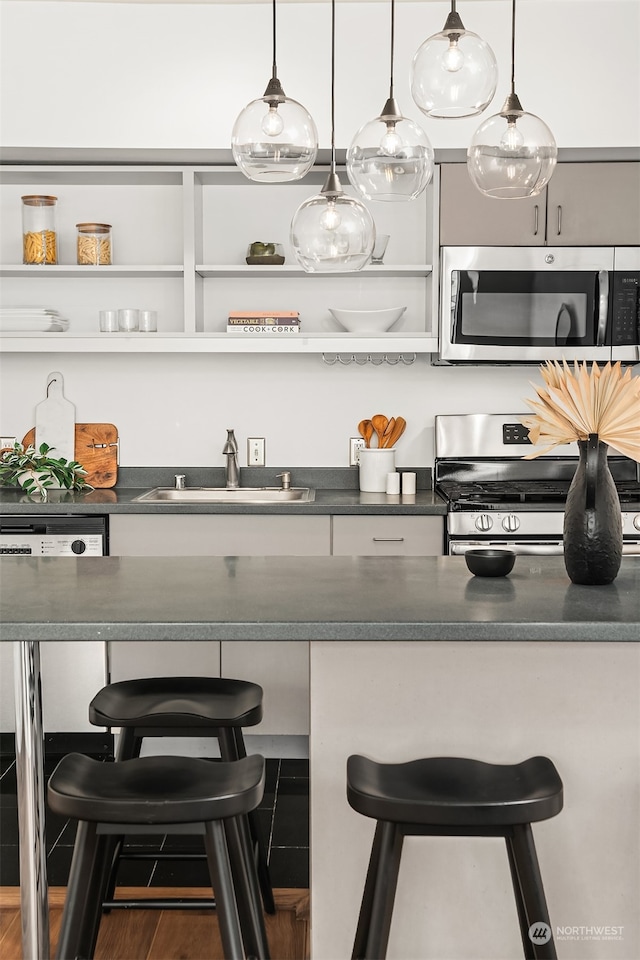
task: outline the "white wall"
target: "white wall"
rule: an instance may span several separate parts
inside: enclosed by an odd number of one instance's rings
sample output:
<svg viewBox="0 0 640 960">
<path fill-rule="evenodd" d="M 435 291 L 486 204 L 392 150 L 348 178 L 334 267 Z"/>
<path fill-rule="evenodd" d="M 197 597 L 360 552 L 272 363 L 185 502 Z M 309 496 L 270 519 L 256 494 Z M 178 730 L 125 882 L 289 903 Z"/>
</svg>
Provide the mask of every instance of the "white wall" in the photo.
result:
<svg viewBox="0 0 640 960">
<path fill-rule="evenodd" d="M 247 435 L 266 436 L 268 465 L 347 465 L 347 443 L 359 420 L 376 412 L 405 416 L 409 427 L 398 448 L 398 464 L 427 465 L 433 460 L 433 417 L 436 413 L 521 411 L 538 371 L 530 368 L 432 368 L 422 356 L 411 366 L 326 366 L 319 357 L 286 356 L 50 355 L 2 355 L 0 369 L 0 433 L 21 437 L 34 423 L 34 406 L 43 398 L 47 372 L 61 370 L 79 422 L 111 420 L 120 428 L 123 465 L 221 465 L 225 427 L 233 426 L 242 444 Z M 228 148 L 234 117 L 249 100 L 262 94 L 270 74 L 270 4 L 191 4 L 47 2 L 4 0 L 0 5 L 0 136 L 4 146 L 49 147 Z M 544 117 L 561 147 L 624 147 L 640 145 L 640 71 L 637 54 L 640 31 L 640 4 L 635 0 L 520 0 L 517 15 L 517 89 L 525 108 Z M 345 147 L 358 126 L 378 114 L 387 95 L 389 4 L 341 2 L 337 8 L 336 145 Z M 321 147 L 329 146 L 329 2 L 278 4 L 278 65 L 285 92 L 306 104 L 319 126 Z M 448 2 L 396 4 L 396 95 L 408 116 L 422 118 L 409 93 L 409 63 L 420 41 L 443 27 Z M 483 35 L 492 44 L 500 65 L 500 81 L 494 105 L 497 111 L 508 89 L 510 6 L 505 0 L 473 0 L 461 11 L 467 28 Z M 423 121 L 435 148 L 466 146 L 477 121 Z"/>
<path fill-rule="evenodd" d="M 263 94 L 271 69 L 271 5 L 267 3 L 99 3 L 4 0 L 0 5 L 2 33 L 0 139 L 5 146 L 143 147 L 228 148 L 234 119 L 247 102 Z M 517 6 L 516 87 L 525 109 L 543 117 L 553 130 L 560 147 L 633 146 L 640 145 L 640 72 L 637 53 L 640 36 L 640 4 L 635 0 L 520 0 Z M 346 147 L 359 126 L 378 115 L 388 94 L 390 4 L 339 0 L 336 17 L 336 143 Z M 328 2 L 277 4 L 279 74 L 287 95 L 303 102 L 317 121 L 322 146 L 329 146 L 330 100 L 330 6 Z M 396 3 L 395 94 L 406 114 L 418 120 L 423 117 L 410 96 L 410 64 L 418 45 L 443 27 L 450 2 Z M 467 0 L 460 9 L 466 28 L 480 34 L 494 47 L 501 77 L 491 110 L 497 112 L 509 89 L 511 4 L 505 0 Z M 478 120 L 439 121 L 422 118 L 434 147 L 466 147 Z"/>
</svg>

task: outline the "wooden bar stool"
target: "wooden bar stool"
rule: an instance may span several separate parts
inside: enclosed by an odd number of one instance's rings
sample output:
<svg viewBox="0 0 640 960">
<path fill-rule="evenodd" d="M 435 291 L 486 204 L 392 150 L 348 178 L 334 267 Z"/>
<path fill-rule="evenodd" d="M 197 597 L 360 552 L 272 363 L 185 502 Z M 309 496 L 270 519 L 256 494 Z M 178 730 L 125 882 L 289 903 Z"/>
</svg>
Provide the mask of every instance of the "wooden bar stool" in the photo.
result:
<svg viewBox="0 0 640 960">
<path fill-rule="evenodd" d="M 89 705 L 89 719 L 92 724 L 104 727 L 121 727 L 115 758 L 117 762 L 139 757 L 143 741 L 147 737 L 208 737 L 218 739 L 222 760 L 229 762 L 247 757 L 242 728 L 258 725 L 263 717 L 263 689 L 257 684 L 239 679 L 200 677 L 157 677 L 122 681 L 107 685 L 98 692 Z M 105 909 L 132 907 L 135 902 L 113 899 L 120 859 L 155 860 L 205 859 L 205 854 L 182 855 L 173 853 L 123 853 L 124 835 L 112 840 L 113 866 L 105 894 Z M 252 845 L 257 864 L 259 881 L 264 907 L 267 913 L 275 914 L 275 906 L 267 858 L 267 849 L 263 839 L 258 813 L 253 810 L 248 813 L 248 822 Z M 215 900 L 166 898 L 161 901 L 143 901 L 148 909 L 155 905 L 158 909 L 215 907 Z"/>
<path fill-rule="evenodd" d="M 530 823 L 551 818 L 561 811 L 563 804 L 563 784 L 553 763 L 547 757 L 534 757 L 514 765 L 498 765 L 470 759 L 444 757 L 421 759 L 404 763 L 378 763 L 363 756 L 353 755 L 347 761 L 347 799 L 353 809 L 377 822 L 351 960 L 382 960 L 386 956 L 404 836 L 493 836 L 505 838 L 524 952 L 525 960 L 555 960 L 556 952 Z"/>
<path fill-rule="evenodd" d="M 69 754 L 60 761 L 48 783 L 48 804 L 55 813 L 79 820 L 57 952 L 58 960 L 92 959 L 98 935 L 108 865 L 105 861 L 108 837 L 113 830 L 168 834 L 179 832 L 186 826 L 203 834 L 211 882 L 216 894 L 217 913 L 225 958 L 232 960 L 269 957 L 258 884 L 243 817 L 258 806 L 263 795 L 265 770 L 264 758 L 255 755 L 230 763 L 180 757 L 146 757 L 115 763 L 97 761 L 80 754 Z"/>
</svg>

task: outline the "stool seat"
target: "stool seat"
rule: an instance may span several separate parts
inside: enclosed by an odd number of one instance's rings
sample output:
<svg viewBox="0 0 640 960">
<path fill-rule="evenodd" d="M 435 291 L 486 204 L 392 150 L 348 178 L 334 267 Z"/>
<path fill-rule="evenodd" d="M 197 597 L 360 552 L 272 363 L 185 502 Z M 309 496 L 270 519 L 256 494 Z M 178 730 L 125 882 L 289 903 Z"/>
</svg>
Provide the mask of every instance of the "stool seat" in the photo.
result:
<svg viewBox="0 0 640 960">
<path fill-rule="evenodd" d="M 92 724 L 105 727 L 134 725 L 142 727 L 193 727 L 197 725 L 235 727 L 252 726 L 261 722 L 263 691 L 259 685 L 243 680 L 203 677 L 160 677 L 120 681 L 107 685 L 98 692 L 89 705 L 89 719 Z"/>
<path fill-rule="evenodd" d="M 93 822 L 156 824 L 165 823 L 189 823 L 244 815 L 259 806 L 264 790 L 264 759 L 258 754 L 228 763 L 183 757 L 145 757 L 113 763 L 104 762 L 79 754 L 70 754 L 61 759 L 48 782 L 48 802 L 53 811 L 67 817 Z"/>
<path fill-rule="evenodd" d="M 347 797 L 352 808 L 367 817 L 399 823 L 442 825 L 464 827 L 488 827 L 539 821 L 551 818 L 561 811 L 563 803 L 563 784 L 553 763 L 547 757 L 533 757 L 516 764 L 495 764 L 466 758 L 442 757 L 420 759 L 403 763 L 378 763 L 361 755 L 350 756 L 347 765 Z"/>
</svg>

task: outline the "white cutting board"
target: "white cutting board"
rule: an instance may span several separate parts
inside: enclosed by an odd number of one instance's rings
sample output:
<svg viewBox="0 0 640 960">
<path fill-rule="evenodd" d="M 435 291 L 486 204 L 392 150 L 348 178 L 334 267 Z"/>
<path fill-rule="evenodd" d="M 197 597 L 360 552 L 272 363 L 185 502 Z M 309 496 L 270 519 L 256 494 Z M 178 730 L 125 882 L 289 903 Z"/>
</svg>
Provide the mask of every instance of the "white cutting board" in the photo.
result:
<svg viewBox="0 0 640 960">
<path fill-rule="evenodd" d="M 54 448 L 51 454 L 55 459 L 64 458 L 69 461 L 75 459 L 75 405 L 64 397 L 64 380 L 61 372 L 53 372 L 47 375 L 46 399 L 35 406 L 35 446 L 37 451 L 43 442 Z"/>
</svg>

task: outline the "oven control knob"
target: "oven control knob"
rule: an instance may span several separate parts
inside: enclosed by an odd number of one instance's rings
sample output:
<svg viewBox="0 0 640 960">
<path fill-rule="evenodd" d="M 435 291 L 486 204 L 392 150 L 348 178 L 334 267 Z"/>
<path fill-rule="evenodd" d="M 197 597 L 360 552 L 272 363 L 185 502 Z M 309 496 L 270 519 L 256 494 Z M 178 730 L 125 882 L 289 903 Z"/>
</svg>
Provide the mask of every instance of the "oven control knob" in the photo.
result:
<svg viewBox="0 0 640 960">
<path fill-rule="evenodd" d="M 86 545 L 84 541 L 80 540 L 74 540 L 71 544 L 71 549 L 73 553 L 79 555 L 84 553 L 86 549 Z"/>
<path fill-rule="evenodd" d="M 636 514 L 633 519 L 633 526 L 638 530 L 640 530 L 640 514 Z"/>
<path fill-rule="evenodd" d="M 520 525 L 520 520 L 516 515 L 512 514 L 508 514 L 503 518 L 502 522 L 502 526 L 505 532 L 513 532 L 517 531 Z"/>
<path fill-rule="evenodd" d="M 475 521 L 475 526 L 478 531 L 486 532 L 490 530 L 493 525 L 493 521 L 491 517 L 487 514 L 480 514 Z"/>
</svg>

